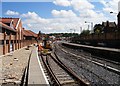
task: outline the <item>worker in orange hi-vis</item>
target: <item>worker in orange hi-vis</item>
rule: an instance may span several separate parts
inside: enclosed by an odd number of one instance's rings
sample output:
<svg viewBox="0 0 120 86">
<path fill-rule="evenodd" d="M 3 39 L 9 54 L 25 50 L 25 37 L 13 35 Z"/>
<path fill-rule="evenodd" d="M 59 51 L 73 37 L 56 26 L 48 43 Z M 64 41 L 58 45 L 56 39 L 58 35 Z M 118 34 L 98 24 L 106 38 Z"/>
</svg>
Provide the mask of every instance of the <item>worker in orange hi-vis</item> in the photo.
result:
<svg viewBox="0 0 120 86">
<path fill-rule="evenodd" d="M 42 44 L 39 44 L 38 49 L 38 51 L 42 51 L 43 49 L 41 45 Z"/>
<path fill-rule="evenodd" d="M 41 52 L 43 49 L 40 43 L 38 46 L 38 54 L 41 55 Z"/>
</svg>

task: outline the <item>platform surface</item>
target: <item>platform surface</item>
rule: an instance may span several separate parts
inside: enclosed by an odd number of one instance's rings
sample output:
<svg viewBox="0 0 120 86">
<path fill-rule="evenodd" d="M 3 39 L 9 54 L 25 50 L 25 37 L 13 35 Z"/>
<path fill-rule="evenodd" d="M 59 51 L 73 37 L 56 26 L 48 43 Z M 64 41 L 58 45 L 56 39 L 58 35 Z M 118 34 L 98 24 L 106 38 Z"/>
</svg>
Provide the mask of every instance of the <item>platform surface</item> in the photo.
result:
<svg viewBox="0 0 120 86">
<path fill-rule="evenodd" d="M 116 52 L 120 53 L 120 49 L 111 48 L 103 47 L 98 47 L 85 45 L 72 43 L 65 42 L 61 42 L 69 45 L 71 45 L 81 47 L 91 48 L 92 49 L 96 49 L 108 51 Z"/>
<path fill-rule="evenodd" d="M 38 85 L 49 86 L 48 80 L 47 79 L 43 71 L 43 69 L 39 60 L 37 49 L 38 48 L 34 48 L 33 52 L 31 56 L 30 64 L 29 69 L 29 75 L 28 84 L 31 85 Z"/>
</svg>

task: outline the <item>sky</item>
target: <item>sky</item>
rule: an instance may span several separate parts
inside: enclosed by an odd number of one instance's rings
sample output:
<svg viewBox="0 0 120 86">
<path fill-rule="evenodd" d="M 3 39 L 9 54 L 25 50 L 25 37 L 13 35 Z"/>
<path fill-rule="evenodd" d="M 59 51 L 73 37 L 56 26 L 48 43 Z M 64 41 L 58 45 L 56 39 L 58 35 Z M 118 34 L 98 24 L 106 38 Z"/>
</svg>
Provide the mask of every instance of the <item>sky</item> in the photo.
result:
<svg viewBox="0 0 120 86">
<path fill-rule="evenodd" d="M 4 0 L 0 5 L 2 9 L 2 11 L 0 11 L 0 17 L 8 17 L 17 18 L 21 18 L 23 26 L 26 29 L 31 30 L 37 33 L 40 31 L 43 33 L 67 33 L 72 32 L 79 33 L 83 30 L 89 29 L 90 31 L 92 28 L 92 22 L 93 24 L 93 25 L 98 24 L 107 21 L 107 20 L 110 21 L 114 22 L 114 20 L 117 24 L 118 3 L 119 0 L 28 0 L 22 0 L 18 1 L 14 0 Z M 111 11 L 115 13 L 111 14 L 110 13 Z M 86 21 L 87 23 L 84 22 Z"/>
</svg>

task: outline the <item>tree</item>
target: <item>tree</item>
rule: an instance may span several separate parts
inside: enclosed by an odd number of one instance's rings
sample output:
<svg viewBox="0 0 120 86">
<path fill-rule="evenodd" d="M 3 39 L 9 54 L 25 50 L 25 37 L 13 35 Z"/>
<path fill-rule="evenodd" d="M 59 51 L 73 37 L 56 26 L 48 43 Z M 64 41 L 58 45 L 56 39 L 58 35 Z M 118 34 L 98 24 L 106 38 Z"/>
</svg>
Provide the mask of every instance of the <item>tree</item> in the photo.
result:
<svg viewBox="0 0 120 86">
<path fill-rule="evenodd" d="M 90 31 L 88 30 L 83 30 L 80 35 L 85 36 L 90 34 Z"/>
<path fill-rule="evenodd" d="M 103 26 L 100 24 L 96 24 L 94 27 L 94 32 L 95 34 L 99 34 L 103 32 Z"/>
</svg>

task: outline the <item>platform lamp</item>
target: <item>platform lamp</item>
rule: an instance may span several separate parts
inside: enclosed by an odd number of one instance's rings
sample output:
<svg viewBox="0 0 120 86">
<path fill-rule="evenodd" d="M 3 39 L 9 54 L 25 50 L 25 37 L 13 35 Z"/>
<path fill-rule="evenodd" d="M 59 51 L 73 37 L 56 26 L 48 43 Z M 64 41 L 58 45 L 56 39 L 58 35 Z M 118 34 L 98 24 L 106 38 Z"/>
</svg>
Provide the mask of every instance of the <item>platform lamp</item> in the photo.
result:
<svg viewBox="0 0 120 86">
<path fill-rule="evenodd" d="M 89 22 L 85 21 L 85 23 L 90 23 L 91 25 L 91 32 L 93 29 L 93 22 Z"/>
<path fill-rule="evenodd" d="M 117 21 L 118 19 L 117 24 L 118 22 L 117 27 L 118 28 L 120 28 L 120 16 L 119 18 L 120 14 L 120 13 L 115 12 L 111 11 L 110 14 L 116 14 L 118 18 Z"/>
</svg>

